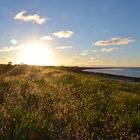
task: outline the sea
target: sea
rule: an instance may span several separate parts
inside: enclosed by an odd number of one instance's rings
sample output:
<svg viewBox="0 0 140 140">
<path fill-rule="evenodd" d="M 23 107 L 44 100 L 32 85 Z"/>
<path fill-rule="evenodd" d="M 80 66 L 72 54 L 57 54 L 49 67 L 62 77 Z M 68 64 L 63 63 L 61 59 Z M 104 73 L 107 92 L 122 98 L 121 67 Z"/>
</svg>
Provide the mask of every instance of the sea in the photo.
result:
<svg viewBox="0 0 140 140">
<path fill-rule="evenodd" d="M 133 67 L 129 68 L 131 67 L 127 68 L 126 67 L 124 68 L 98 68 L 88 69 L 82 70 L 87 72 L 102 73 L 109 74 L 123 76 L 131 77 L 135 77 L 140 78 L 140 67 L 135 68 Z"/>
</svg>

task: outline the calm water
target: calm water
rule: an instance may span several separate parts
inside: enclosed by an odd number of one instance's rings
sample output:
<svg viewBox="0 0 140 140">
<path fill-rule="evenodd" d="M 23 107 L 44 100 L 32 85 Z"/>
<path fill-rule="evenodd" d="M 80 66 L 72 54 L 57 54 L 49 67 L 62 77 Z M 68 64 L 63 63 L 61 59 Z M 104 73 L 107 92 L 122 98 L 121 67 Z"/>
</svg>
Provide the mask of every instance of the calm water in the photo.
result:
<svg viewBox="0 0 140 140">
<path fill-rule="evenodd" d="M 116 75 L 119 75 L 131 77 L 136 77 L 140 78 L 140 68 L 106 68 L 102 69 L 86 69 L 83 71 L 91 72 L 100 73 L 104 73 Z"/>
</svg>

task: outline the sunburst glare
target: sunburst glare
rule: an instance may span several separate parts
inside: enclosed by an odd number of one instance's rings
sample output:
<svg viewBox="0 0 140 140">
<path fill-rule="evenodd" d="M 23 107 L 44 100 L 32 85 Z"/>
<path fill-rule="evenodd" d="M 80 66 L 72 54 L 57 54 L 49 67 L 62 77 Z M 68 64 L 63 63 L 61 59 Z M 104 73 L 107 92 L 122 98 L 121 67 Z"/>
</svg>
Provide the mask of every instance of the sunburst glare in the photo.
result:
<svg viewBox="0 0 140 140">
<path fill-rule="evenodd" d="M 52 52 L 48 47 L 47 45 L 39 42 L 32 42 L 34 43 L 27 44 L 23 50 L 21 54 L 21 62 L 25 64 L 36 65 L 54 65 L 54 58 L 52 54 Z"/>
</svg>

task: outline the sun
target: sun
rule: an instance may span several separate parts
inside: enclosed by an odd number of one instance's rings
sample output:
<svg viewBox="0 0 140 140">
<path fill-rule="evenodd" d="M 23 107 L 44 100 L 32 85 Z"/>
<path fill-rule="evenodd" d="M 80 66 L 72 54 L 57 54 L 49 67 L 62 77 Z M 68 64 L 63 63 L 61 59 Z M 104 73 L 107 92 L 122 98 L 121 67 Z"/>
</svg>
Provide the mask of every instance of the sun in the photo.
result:
<svg viewBox="0 0 140 140">
<path fill-rule="evenodd" d="M 45 46 L 47 45 L 39 42 L 35 42 L 25 45 L 25 47 L 22 52 L 21 57 L 21 62 L 25 64 L 34 65 L 54 65 L 54 60 L 51 50 L 49 50 L 47 46 Z"/>
</svg>

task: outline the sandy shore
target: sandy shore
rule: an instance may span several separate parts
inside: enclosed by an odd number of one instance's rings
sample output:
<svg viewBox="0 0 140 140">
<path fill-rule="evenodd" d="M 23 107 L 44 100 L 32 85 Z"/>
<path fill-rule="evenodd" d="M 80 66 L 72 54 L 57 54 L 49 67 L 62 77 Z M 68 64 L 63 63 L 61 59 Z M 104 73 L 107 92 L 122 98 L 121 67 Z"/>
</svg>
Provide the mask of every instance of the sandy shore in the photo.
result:
<svg viewBox="0 0 140 140">
<path fill-rule="evenodd" d="M 62 69 L 72 72 L 77 73 L 85 74 L 89 75 L 93 75 L 101 77 L 109 78 L 115 80 L 121 80 L 133 82 L 140 82 L 140 78 L 134 77 L 121 76 L 117 75 L 108 74 L 102 73 L 97 73 L 84 71 L 82 70 L 89 69 L 96 69 L 92 67 L 86 68 L 88 67 L 62 67 Z M 106 68 L 101 68 L 104 69 Z"/>
</svg>

